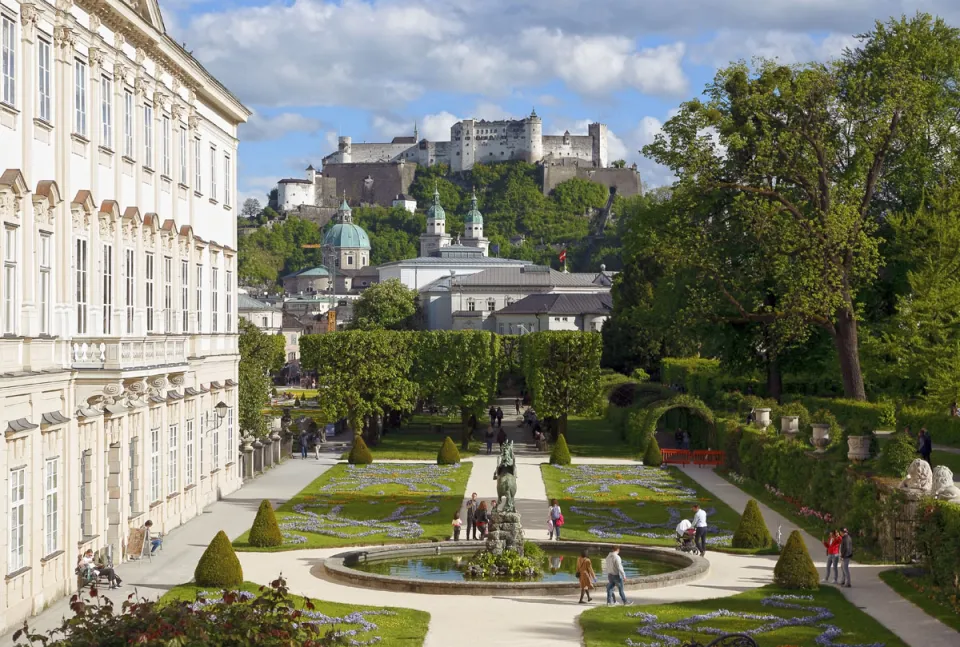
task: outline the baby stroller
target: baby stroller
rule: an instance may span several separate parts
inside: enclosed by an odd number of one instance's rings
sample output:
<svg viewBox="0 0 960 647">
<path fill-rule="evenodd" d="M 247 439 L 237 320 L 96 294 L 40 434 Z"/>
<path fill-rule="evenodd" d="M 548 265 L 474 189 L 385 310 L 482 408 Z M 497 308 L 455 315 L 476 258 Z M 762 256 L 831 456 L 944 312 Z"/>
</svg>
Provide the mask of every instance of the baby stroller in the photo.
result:
<svg viewBox="0 0 960 647">
<path fill-rule="evenodd" d="M 683 519 L 676 528 L 676 550 L 683 552 L 697 552 L 695 541 L 695 530 L 690 521 Z"/>
</svg>

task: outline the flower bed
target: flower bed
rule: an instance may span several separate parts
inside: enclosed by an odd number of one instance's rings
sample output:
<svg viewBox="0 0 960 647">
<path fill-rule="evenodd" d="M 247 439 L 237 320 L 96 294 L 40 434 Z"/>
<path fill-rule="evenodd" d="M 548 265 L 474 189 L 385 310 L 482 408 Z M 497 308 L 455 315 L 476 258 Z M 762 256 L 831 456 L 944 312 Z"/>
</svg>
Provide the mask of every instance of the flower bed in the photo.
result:
<svg viewBox="0 0 960 647">
<path fill-rule="evenodd" d="M 691 505 L 698 502 L 708 514 L 708 543 L 716 547 L 729 548 L 733 532 L 739 521 L 739 515 L 723 503 L 714 499 L 676 468 L 656 468 L 637 465 L 612 466 L 578 465 L 565 467 L 544 465 L 542 471 L 549 499 L 557 498 L 566 516 L 561 535 L 565 539 L 586 541 L 597 540 L 626 543 L 664 545 L 675 545 L 675 527 L 682 518 L 692 519 Z M 548 514 L 544 509 L 544 524 Z"/>
<path fill-rule="evenodd" d="M 445 466 L 431 464 L 376 464 L 364 466 L 336 465 L 289 501 L 277 508 L 277 518 L 285 541 L 279 548 L 255 549 L 247 544 L 247 533 L 236 539 L 235 546 L 241 550 L 284 550 L 333 546 L 397 543 L 447 538 L 450 533 L 450 520 L 462 502 L 464 491 L 472 464 Z"/>
<path fill-rule="evenodd" d="M 838 590 L 825 589 L 809 595 L 797 595 L 771 587 L 759 589 L 728 598 L 633 608 L 601 608 L 588 611 L 580 617 L 587 647 L 610 647 L 614 645 L 634 647 L 674 647 L 694 641 L 705 644 L 724 634 L 743 633 L 752 636 L 761 647 L 904 647 L 902 641 L 845 599 Z"/>
</svg>

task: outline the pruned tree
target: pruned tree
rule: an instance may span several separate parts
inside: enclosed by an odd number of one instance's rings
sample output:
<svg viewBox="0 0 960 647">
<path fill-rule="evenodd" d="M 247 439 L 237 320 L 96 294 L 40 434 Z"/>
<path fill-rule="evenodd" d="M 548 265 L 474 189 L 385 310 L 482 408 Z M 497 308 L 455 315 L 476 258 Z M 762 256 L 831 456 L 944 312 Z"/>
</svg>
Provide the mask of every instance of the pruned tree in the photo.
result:
<svg viewBox="0 0 960 647">
<path fill-rule="evenodd" d="M 240 357 L 239 368 L 238 419 L 241 430 L 256 437 L 266 436 L 267 430 L 263 409 L 269 403 L 270 391 L 272 384 L 270 374 L 282 369 L 284 361 L 284 339 L 282 335 L 268 335 L 242 317 L 239 321 L 239 347 Z"/>
</svg>

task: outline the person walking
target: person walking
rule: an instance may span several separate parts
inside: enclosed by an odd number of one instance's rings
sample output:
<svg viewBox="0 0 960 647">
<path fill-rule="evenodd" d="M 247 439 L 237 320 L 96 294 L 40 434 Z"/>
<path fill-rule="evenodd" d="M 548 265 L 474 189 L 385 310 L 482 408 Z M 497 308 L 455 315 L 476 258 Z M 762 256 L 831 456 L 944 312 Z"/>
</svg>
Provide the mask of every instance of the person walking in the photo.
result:
<svg viewBox="0 0 960 647">
<path fill-rule="evenodd" d="M 519 397 L 515 399 L 516 414 L 520 416 L 521 410 L 521 400 Z"/>
<path fill-rule="evenodd" d="M 701 556 L 705 556 L 705 552 L 707 525 L 707 516 L 705 511 L 698 504 L 694 504 L 692 508 L 694 512 L 693 525 L 695 529 L 695 543 L 697 550 Z"/>
<path fill-rule="evenodd" d="M 605 560 L 604 567 L 608 579 L 606 590 L 607 605 L 614 605 L 616 602 L 615 589 L 618 590 L 622 602 L 625 606 L 627 602 L 624 591 L 624 584 L 625 574 L 619 554 L 620 548 L 618 545 L 614 545 Z"/>
<path fill-rule="evenodd" d="M 826 572 L 823 582 L 828 582 L 830 578 L 831 565 L 833 569 L 833 582 L 836 584 L 838 580 L 838 569 L 840 556 L 841 536 L 839 531 L 831 530 L 827 538 L 823 540 L 823 544 L 827 551 Z"/>
<path fill-rule="evenodd" d="M 581 588 L 579 603 L 583 604 L 585 594 L 588 602 L 593 602 L 589 592 L 594 587 L 597 578 L 587 549 L 582 551 L 576 563 L 576 574 Z"/>
<path fill-rule="evenodd" d="M 496 422 L 496 409 L 492 404 L 489 409 L 488 413 L 490 420 L 490 427 L 495 426 Z"/>
<path fill-rule="evenodd" d="M 317 460 L 319 460 L 321 455 L 321 448 L 324 441 L 324 438 L 322 434 L 325 434 L 325 430 L 318 429 L 311 437 L 315 458 Z"/>
<path fill-rule="evenodd" d="M 477 499 L 477 494 L 475 491 L 466 504 L 467 523 L 466 540 L 477 539 L 476 535 L 475 514 L 479 503 Z"/>
<path fill-rule="evenodd" d="M 501 427 L 498 433 L 496 438 L 501 450 L 503 449 L 503 446 L 507 439 L 507 435 L 504 429 Z"/>
<path fill-rule="evenodd" d="M 485 438 L 487 453 L 489 456 L 492 452 L 492 445 L 494 440 L 494 436 L 493 427 L 489 426 L 485 434 Z"/>
<path fill-rule="evenodd" d="M 552 499 L 549 516 L 553 524 L 555 537 L 558 542 L 561 538 L 560 528 L 564 525 L 564 523 L 562 512 L 557 499 Z"/>
<path fill-rule="evenodd" d="M 459 509 L 455 514 L 452 521 L 453 533 L 453 541 L 460 541 L 460 536 L 462 524 L 461 515 Z"/>
<path fill-rule="evenodd" d="M 481 501 L 475 515 L 475 521 L 477 529 L 477 533 L 480 535 L 478 539 L 484 539 L 487 533 L 488 515 L 487 505 L 485 501 Z"/>
<path fill-rule="evenodd" d="M 675 449 L 682 449 L 683 437 L 683 431 L 678 427 L 674 435 L 675 443 Z"/>
<path fill-rule="evenodd" d="M 682 434 L 682 449 L 688 451 L 690 450 L 690 435 L 688 431 L 684 430 Z"/>
<path fill-rule="evenodd" d="M 925 428 L 921 428 L 918 440 L 918 450 L 923 460 L 932 466 L 931 460 L 932 448 L 932 439 L 928 430 Z"/>
<path fill-rule="evenodd" d="M 306 429 L 301 431 L 299 438 L 301 456 L 302 460 L 307 458 L 308 448 L 310 438 L 308 433 Z"/>
<path fill-rule="evenodd" d="M 852 581 L 849 569 L 849 562 L 853 555 L 853 542 L 847 528 L 843 528 L 841 532 L 841 541 L 839 551 L 841 566 L 841 578 L 840 587 L 852 588 Z"/>
<path fill-rule="evenodd" d="M 498 406 L 496 409 L 495 414 L 496 419 L 498 428 L 502 428 L 502 420 L 504 415 L 502 408 Z"/>
</svg>

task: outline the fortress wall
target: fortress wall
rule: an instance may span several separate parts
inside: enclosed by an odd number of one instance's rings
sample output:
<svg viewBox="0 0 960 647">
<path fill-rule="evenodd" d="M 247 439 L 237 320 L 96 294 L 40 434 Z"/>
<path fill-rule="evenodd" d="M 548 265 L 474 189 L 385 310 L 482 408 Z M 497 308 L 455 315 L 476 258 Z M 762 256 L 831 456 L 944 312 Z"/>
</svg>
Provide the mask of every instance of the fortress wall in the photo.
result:
<svg viewBox="0 0 960 647">
<path fill-rule="evenodd" d="M 351 163 L 367 163 L 386 162 L 399 159 L 401 157 L 409 158 L 404 154 L 413 149 L 415 152 L 415 146 L 408 144 L 376 143 L 353 143 L 351 146 Z"/>
<path fill-rule="evenodd" d="M 561 158 L 572 158 L 582 160 L 593 163 L 593 141 L 592 137 L 586 136 L 572 136 L 568 138 L 569 143 L 564 142 L 565 138 L 562 136 L 543 136 L 543 155 L 545 159 L 550 157 Z"/>
<path fill-rule="evenodd" d="M 336 193 L 341 196 L 345 190 L 348 201 L 352 204 L 369 203 L 390 207 L 397 193 L 408 193 L 418 165 L 412 163 L 400 164 L 387 162 L 379 163 L 328 164 L 324 169 L 324 178 L 333 178 L 336 182 Z"/>
<path fill-rule="evenodd" d="M 280 212 L 294 209 L 301 204 L 313 204 L 314 200 L 314 185 L 302 183 L 278 183 L 278 192 L 277 200 Z"/>
<path fill-rule="evenodd" d="M 544 172 L 543 192 L 547 196 L 558 184 L 575 177 L 599 183 L 609 188 L 616 187 L 618 195 L 627 197 L 642 194 L 642 183 L 639 173 L 631 168 L 597 168 L 568 165 L 545 165 Z"/>
</svg>

